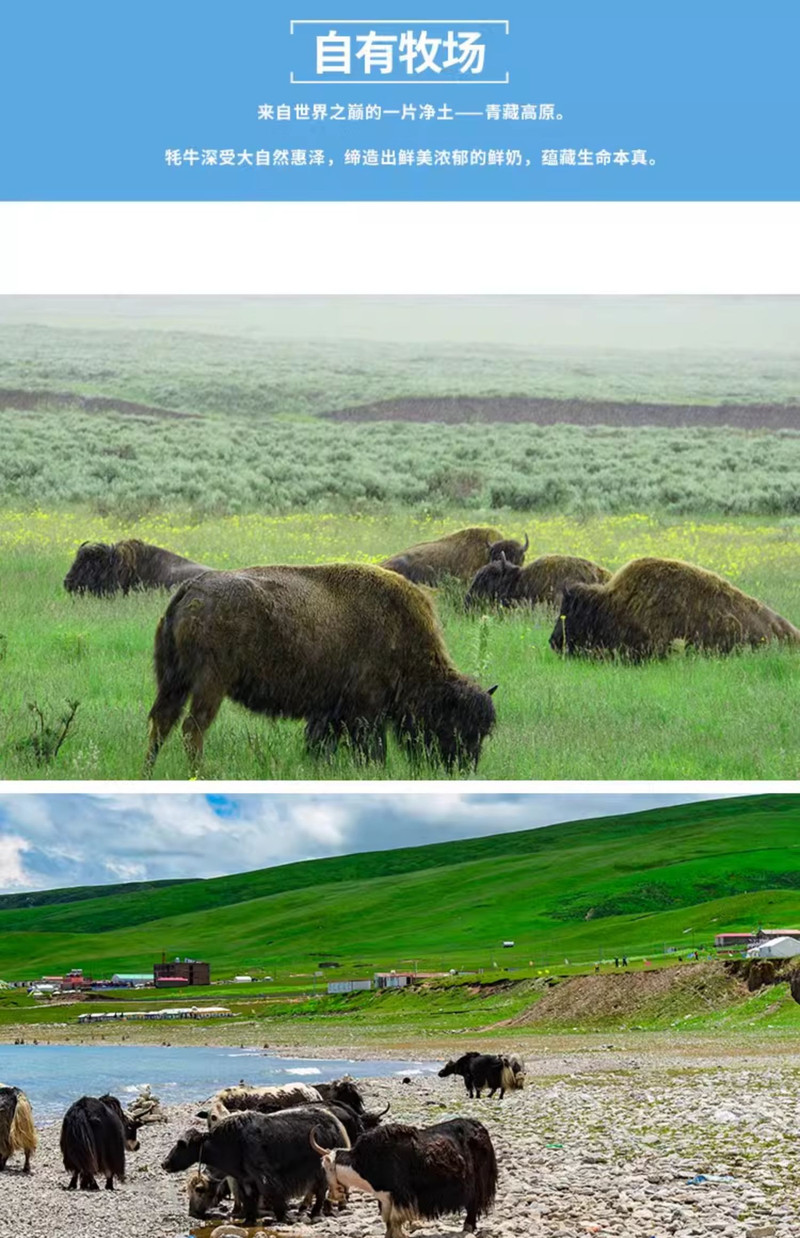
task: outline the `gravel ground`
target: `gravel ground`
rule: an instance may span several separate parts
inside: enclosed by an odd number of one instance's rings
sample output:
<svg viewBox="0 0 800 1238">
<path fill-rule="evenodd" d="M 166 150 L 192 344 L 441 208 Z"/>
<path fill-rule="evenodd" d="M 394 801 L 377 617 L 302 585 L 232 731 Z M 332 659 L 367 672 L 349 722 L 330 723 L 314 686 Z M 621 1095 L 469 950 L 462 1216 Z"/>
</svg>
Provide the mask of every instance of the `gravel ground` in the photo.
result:
<svg viewBox="0 0 800 1238">
<path fill-rule="evenodd" d="M 619 1050 L 607 1053 L 579 1051 L 529 1054 L 531 1086 L 500 1101 L 466 1099 L 460 1079 L 416 1079 L 409 1087 L 396 1080 L 365 1081 L 364 1090 L 370 1108 L 391 1101 L 393 1118 L 425 1124 L 461 1113 L 479 1117 L 488 1125 L 498 1153 L 501 1175 L 496 1208 L 480 1227 L 483 1238 L 578 1238 L 595 1233 L 600 1238 L 748 1238 L 795 1238 L 800 1232 L 800 1183 L 796 1172 L 795 1145 L 800 1136 L 800 1065 L 797 1058 L 749 1051 L 742 1059 L 707 1054 L 694 1064 L 682 1054 L 654 1056 Z M 3 1175 L 0 1191 L 0 1237 L 7 1238 L 66 1236 L 70 1238 L 181 1238 L 191 1232 L 183 1186 L 186 1174 L 168 1176 L 159 1165 L 177 1134 L 193 1121 L 193 1106 L 168 1109 L 169 1122 L 142 1129 L 140 1151 L 129 1156 L 128 1181 L 114 1192 L 68 1193 L 58 1150 L 58 1123 L 44 1128 L 31 1177 L 20 1174 L 16 1157 Z M 374 1200 L 354 1196 L 347 1211 L 310 1226 L 299 1221 L 276 1229 L 278 1234 L 380 1238 L 383 1232 Z M 454 1235 L 460 1232 L 461 1218 L 419 1226 L 419 1235 Z"/>
</svg>

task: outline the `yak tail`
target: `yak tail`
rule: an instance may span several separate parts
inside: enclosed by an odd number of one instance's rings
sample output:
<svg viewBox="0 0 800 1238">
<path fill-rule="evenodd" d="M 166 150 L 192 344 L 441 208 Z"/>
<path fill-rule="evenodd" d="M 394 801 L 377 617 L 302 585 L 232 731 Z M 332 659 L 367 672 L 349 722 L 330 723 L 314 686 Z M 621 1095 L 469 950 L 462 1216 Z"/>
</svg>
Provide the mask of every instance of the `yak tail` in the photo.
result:
<svg viewBox="0 0 800 1238">
<path fill-rule="evenodd" d="M 515 1074 L 511 1066 L 504 1058 L 501 1071 L 501 1088 L 506 1091 L 516 1090 L 517 1085 L 515 1079 Z"/>
<path fill-rule="evenodd" d="M 88 1117 L 82 1109 L 74 1109 L 65 1116 L 61 1134 L 60 1145 L 65 1168 L 68 1172 L 77 1173 L 82 1176 L 96 1178 L 100 1172 L 93 1129 Z"/>
<path fill-rule="evenodd" d="M 29 1155 L 36 1151 L 38 1139 L 30 1103 L 24 1094 L 20 1093 L 17 1098 L 17 1102 L 10 1128 L 10 1136 L 13 1147 Z"/>
</svg>

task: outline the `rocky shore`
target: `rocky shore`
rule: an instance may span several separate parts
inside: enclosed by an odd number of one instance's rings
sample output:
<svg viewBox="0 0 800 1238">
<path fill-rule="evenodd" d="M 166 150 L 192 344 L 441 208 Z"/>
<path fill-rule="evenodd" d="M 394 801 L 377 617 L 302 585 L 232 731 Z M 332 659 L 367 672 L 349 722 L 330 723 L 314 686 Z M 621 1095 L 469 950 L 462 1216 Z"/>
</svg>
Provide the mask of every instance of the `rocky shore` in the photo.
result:
<svg viewBox="0 0 800 1238">
<path fill-rule="evenodd" d="M 800 1197 L 796 1152 L 800 1131 L 800 1076 L 797 1059 L 752 1050 L 742 1057 L 707 1054 L 693 1062 L 682 1054 L 657 1056 L 609 1048 L 607 1052 L 529 1052 L 530 1086 L 499 1101 L 467 1099 L 460 1079 L 366 1080 L 364 1094 L 371 1109 L 390 1101 L 393 1120 L 425 1124 L 464 1113 L 484 1120 L 497 1148 L 501 1174 L 496 1208 L 480 1227 L 483 1238 L 668 1238 L 795 1238 L 800 1231 Z M 69 1193 L 58 1147 L 59 1123 L 43 1126 L 31 1177 L 22 1176 L 15 1157 L 0 1179 L 0 1238 L 180 1238 L 191 1233 L 183 1175 L 168 1176 L 159 1165 L 177 1136 L 194 1121 L 194 1105 L 167 1108 L 167 1122 L 142 1128 L 140 1151 L 129 1156 L 127 1181 L 113 1192 Z M 373 1199 L 354 1197 L 347 1211 L 309 1225 L 300 1218 L 276 1229 L 277 1234 L 324 1238 L 382 1238 L 383 1228 Z M 417 1228 L 423 1238 L 458 1234 L 463 1218 L 449 1218 Z"/>
</svg>

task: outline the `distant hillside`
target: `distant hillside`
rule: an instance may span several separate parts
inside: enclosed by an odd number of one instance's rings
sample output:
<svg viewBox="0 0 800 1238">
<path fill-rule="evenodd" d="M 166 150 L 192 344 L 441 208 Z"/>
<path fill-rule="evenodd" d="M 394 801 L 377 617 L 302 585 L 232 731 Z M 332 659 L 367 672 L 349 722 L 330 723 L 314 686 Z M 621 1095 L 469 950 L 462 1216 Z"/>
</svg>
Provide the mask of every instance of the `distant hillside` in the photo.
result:
<svg viewBox="0 0 800 1238">
<path fill-rule="evenodd" d="M 347 966 L 396 965 L 412 960 L 421 967 L 442 968 L 490 965 L 497 954 L 504 965 L 516 966 L 593 957 L 593 953 L 661 952 L 665 943 L 684 951 L 709 942 L 720 928 L 748 930 L 763 922 L 779 926 L 800 921 L 800 797 L 774 795 L 721 800 L 441 844 L 312 861 L 205 881 L 113 887 L 49 892 L 33 906 L 20 906 L 20 896 L 0 897 L 0 977 L 11 979 L 73 965 L 97 972 L 148 967 L 163 953 L 209 957 L 218 977 L 249 967 L 306 969 L 322 958 Z M 503 940 L 514 940 L 514 949 L 501 950 Z"/>
</svg>

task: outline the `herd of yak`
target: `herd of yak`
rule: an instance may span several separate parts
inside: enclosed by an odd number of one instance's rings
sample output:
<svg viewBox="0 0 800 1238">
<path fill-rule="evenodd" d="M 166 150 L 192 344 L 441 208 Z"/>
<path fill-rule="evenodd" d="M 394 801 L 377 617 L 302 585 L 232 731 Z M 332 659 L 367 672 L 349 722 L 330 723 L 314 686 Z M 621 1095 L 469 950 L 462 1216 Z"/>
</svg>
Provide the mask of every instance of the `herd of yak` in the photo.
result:
<svg viewBox="0 0 800 1238">
<path fill-rule="evenodd" d="M 134 539 L 113 544 L 83 543 L 63 583 L 69 592 L 105 596 L 150 588 L 175 589 L 155 635 L 156 698 L 150 713 L 146 772 L 151 771 L 159 749 L 189 704 L 182 731 L 192 766 L 202 757 L 203 737 L 226 697 L 264 715 L 304 719 L 309 751 L 324 756 L 345 739 L 360 759 L 383 760 L 388 725 L 412 753 L 442 762 L 448 769 L 476 767 L 484 740 L 496 723 L 492 692 L 457 671 L 446 648 L 429 589 L 451 578 L 468 585 L 464 604 L 469 613 L 483 605 L 557 607 L 557 617 L 549 644 L 559 654 L 590 654 L 639 660 L 664 656 L 678 644 L 717 654 L 773 642 L 800 643 L 800 629 L 714 573 L 682 561 L 651 557 L 633 560 L 614 573 L 584 558 L 547 553 L 525 564 L 529 543 L 505 538 L 496 527 L 472 527 L 410 548 L 380 563 L 253 567 L 220 571 Z"/>
<path fill-rule="evenodd" d="M 486 1127 L 476 1119 L 460 1117 L 424 1127 L 382 1121 L 388 1109 L 370 1114 L 355 1083 L 347 1077 L 327 1084 L 262 1087 L 235 1086 L 221 1090 L 197 1116 L 205 1125 L 185 1130 L 161 1164 L 167 1173 L 192 1170 L 186 1184 L 189 1215 L 200 1220 L 215 1215 L 230 1197 L 231 1215 L 252 1226 L 267 1214 L 284 1223 L 293 1199 L 314 1218 L 337 1207 L 345 1208 L 351 1188 L 377 1196 L 387 1238 L 403 1238 L 406 1223 L 465 1211 L 465 1231 L 475 1232 L 478 1217 L 488 1212 L 495 1198 L 498 1170 L 494 1148 Z M 98 1178 L 104 1179 L 107 1191 L 125 1180 L 126 1152 L 138 1150 L 141 1122 L 125 1112 L 116 1096 L 82 1097 L 70 1106 L 61 1123 L 60 1148 L 70 1190 L 98 1191 Z M 462 1075 L 470 1097 L 518 1089 L 524 1086 L 524 1065 L 519 1058 L 470 1052 L 446 1064 L 439 1076 Z M 23 1172 L 29 1173 L 38 1141 L 30 1102 L 19 1088 L 0 1085 L 0 1171 L 15 1152 L 24 1156 Z"/>
</svg>

